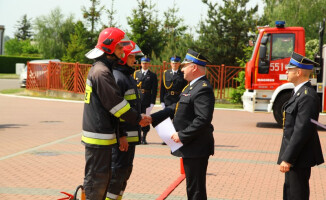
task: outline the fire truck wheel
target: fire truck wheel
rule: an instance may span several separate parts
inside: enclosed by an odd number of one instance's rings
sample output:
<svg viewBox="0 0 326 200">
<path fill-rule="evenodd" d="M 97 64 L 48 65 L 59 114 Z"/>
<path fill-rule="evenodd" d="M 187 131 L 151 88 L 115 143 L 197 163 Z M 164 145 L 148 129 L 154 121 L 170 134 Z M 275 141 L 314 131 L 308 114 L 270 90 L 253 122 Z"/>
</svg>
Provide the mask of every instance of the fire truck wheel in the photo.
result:
<svg viewBox="0 0 326 200">
<path fill-rule="evenodd" d="M 279 95 L 276 99 L 276 100 L 273 105 L 273 112 L 274 118 L 279 125 L 282 126 L 283 126 L 283 119 L 282 108 L 285 103 L 289 100 L 291 96 L 291 92 L 289 91 L 290 92 L 285 92 Z"/>
</svg>

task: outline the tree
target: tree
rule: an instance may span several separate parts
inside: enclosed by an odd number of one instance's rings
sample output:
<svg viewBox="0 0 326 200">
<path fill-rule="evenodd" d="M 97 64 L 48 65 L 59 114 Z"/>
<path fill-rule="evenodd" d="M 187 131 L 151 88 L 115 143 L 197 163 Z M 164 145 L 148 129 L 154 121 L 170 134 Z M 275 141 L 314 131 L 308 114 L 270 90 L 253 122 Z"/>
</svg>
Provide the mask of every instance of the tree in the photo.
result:
<svg viewBox="0 0 326 200">
<path fill-rule="evenodd" d="M 208 6 L 207 19 L 200 22 L 200 28 L 198 32 L 200 34 L 197 46 L 200 52 L 207 56 L 213 64 L 219 64 L 236 65 L 236 57 L 242 57 L 243 54 L 242 45 L 248 42 L 249 37 L 248 33 L 254 31 L 258 17 L 255 18 L 255 14 L 258 9 L 258 5 L 246 11 L 246 5 L 250 0 L 223 0 L 224 5 L 223 6 L 216 3 L 212 3 L 207 0 L 201 0 Z"/>
<path fill-rule="evenodd" d="M 15 27 L 17 27 L 17 31 L 15 33 L 15 37 L 19 40 L 23 40 L 30 39 L 32 37 L 31 26 L 31 19 L 27 19 L 27 15 L 25 14 L 20 21 L 16 22 L 19 24 Z"/>
<path fill-rule="evenodd" d="M 108 27 L 117 27 L 118 25 L 118 24 L 116 21 L 115 23 L 114 16 L 117 12 L 118 11 L 114 10 L 114 0 L 112 0 L 111 4 L 111 8 L 106 10 L 108 15 Z"/>
<path fill-rule="evenodd" d="M 42 53 L 44 58 L 53 58 L 62 59 L 63 55 L 66 53 L 66 49 L 68 44 L 70 40 L 70 35 L 74 30 L 73 16 L 70 16 L 65 19 L 59 8 L 55 8 L 48 16 L 43 16 L 36 18 L 35 23 L 35 31 L 36 29 L 35 39 L 39 47 L 40 53 Z"/>
<path fill-rule="evenodd" d="M 11 39 L 5 42 L 4 46 L 5 52 L 6 55 L 17 56 L 30 56 L 39 57 L 39 53 L 37 48 L 30 39 L 22 40 L 17 39 L 19 38 L 13 38 L 15 39 Z"/>
<path fill-rule="evenodd" d="M 164 46 L 165 42 L 164 34 L 161 23 L 158 19 L 153 13 L 158 13 L 154 9 L 156 4 L 152 4 L 151 1 L 147 4 L 146 0 L 137 0 L 138 4 L 138 8 L 132 10 L 132 17 L 127 17 L 127 21 L 131 28 L 131 32 L 129 35 L 132 40 L 137 43 L 142 50 L 144 54 L 154 57 L 160 57 L 160 54 Z"/>
<path fill-rule="evenodd" d="M 68 47 L 66 53 L 63 58 L 62 60 L 66 62 L 71 62 L 88 63 L 91 61 L 85 57 L 85 55 L 90 49 L 88 46 L 89 33 L 84 26 L 84 24 L 80 21 L 78 21 L 75 26 L 75 28 L 74 33 L 70 34 L 70 42 L 68 43 Z"/>
<path fill-rule="evenodd" d="M 306 41 L 314 39 L 318 39 L 319 22 L 322 22 L 322 20 L 325 16 L 326 10 L 326 0 L 265 0 L 266 5 L 264 9 L 264 14 L 268 20 L 268 21 L 271 26 L 275 26 L 275 21 L 282 20 L 286 21 L 286 26 L 299 26 L 305 28 Z"/>
<path fill-rule="evenodd" d="M 100 6 L 100 1 L 98 0 L 90 0 L 92 4 L 90 8 L 89 7 L 88 11 L 84 5 L 82 9 L 83 15 L 83 16 L 86 20 L 91 26 L 91 30 L 90 30 L 92 34 L 94 34 L 96 30 L 95 29 L 96 26 L 100 21 L 101 14 L 102 12 L 105 8 L 104 6 Z"/>
<path fill-rule="evenodd" d="M 170 57 L 175 55 L 182 56 L 184 55 L 187 49 L 188 49 L 193 37 L 190 37 L 191 34 L 184 34 L 187 29 L 187 27 L 181 23 L 183 23 L 183 18 L 178 17 L 177 14 L 179 10 L 180 9 L 176 7 L 176 5 L 174 1 L 173 7 L 168 9 L 164 14 L 164 18 L 163 29 L 165 36 L 166 40 L 167 40 L 164 48 L 160 56 L 160 60 L 165 61 L 163 60 L 168 61 Z M 181 43 L 190 43 L 186 45 L 185 45 Z"/>
</svg>

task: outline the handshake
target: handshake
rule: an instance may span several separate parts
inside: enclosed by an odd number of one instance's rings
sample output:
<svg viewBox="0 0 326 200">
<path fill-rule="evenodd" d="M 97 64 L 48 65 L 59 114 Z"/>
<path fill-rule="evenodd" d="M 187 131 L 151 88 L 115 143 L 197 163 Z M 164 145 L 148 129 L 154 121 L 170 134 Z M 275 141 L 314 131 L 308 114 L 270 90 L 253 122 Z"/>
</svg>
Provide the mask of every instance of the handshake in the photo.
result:
<svg viewBox="0 0 326 200">
<path fill-rule="evenodd" d="M 139 124 L 142 128 L 143 127 L 150 125 L 152 122 L 152 117 L 148 115 L 142 114 L 141 115 L 142 119 L 140 120 Z"/>
</svg>

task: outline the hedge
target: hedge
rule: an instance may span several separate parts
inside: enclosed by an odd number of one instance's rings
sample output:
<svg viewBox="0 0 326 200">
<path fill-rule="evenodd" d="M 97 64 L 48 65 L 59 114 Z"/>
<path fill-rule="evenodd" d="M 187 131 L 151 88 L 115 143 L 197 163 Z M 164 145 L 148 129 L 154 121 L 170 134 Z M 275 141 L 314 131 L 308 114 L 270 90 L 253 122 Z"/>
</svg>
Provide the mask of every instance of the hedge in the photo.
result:
<svg viewBox="0 0 326 200">
<path fill-rule="evenodd" d="M 15 73 L 16 65 L 16 63 L 24 63 L 26 66 L 27 62 L 27 61 L 43 59 L 39 57 L 28 57 L 10 56 L 1 56 L 0 54 L 0 73 Z"/>
</svg>

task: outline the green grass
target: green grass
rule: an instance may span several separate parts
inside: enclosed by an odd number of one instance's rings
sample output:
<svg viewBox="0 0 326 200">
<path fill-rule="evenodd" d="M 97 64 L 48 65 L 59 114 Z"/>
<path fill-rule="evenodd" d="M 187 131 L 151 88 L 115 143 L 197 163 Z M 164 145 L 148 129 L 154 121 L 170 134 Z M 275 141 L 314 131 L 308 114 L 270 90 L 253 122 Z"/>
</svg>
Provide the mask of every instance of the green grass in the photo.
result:
<svg viewBox="0 0 326 200">
<path fill-rule="evenodd" d="M 238 104 L 224 103 L 215 103 L 215 108 L 220 108 L 235 109 L 242 109 L 243 107 L 243 105 L 242 104 Z"/>
<path fill-rule="evenodd" d="M 0 79 L 19 79 L 19 75 L 13 74 L 4 73 L 0 73 Z"/>
<path fill-rule="evenodd" d="M 19 88 L 15 89 L 9 89 L 1 90 L 0 93 L 5 94 L 18 94 L 16 95 L 23 94 L 25 92 L 25 88 Z"/>
</svg>

